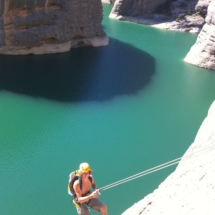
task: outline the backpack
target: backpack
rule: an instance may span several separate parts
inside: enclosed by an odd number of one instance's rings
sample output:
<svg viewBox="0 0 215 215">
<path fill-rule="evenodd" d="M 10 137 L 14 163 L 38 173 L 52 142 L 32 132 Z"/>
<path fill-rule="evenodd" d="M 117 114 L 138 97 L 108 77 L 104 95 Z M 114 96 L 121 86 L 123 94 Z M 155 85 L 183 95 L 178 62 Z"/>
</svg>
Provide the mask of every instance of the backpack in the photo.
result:
<svg viewBox="0 0 215 215">
<path fill-rule="evenodd" d="M 68 189 L 68 194 L 72 196 L 75 196 L 75 192 L 73 188 L 74 182 L 77 180 L 79 180 L 80 186 L 81 191 L 82 189 L 82 181 L 80 177 L 79 176 L 79 172 L 77 169 L 75 172 L 74 170 L 71 174 L 70 172 L 69 178 Z M 92 184 L 92 176 L 89 176 L 89 179 Z"/>
</svg>

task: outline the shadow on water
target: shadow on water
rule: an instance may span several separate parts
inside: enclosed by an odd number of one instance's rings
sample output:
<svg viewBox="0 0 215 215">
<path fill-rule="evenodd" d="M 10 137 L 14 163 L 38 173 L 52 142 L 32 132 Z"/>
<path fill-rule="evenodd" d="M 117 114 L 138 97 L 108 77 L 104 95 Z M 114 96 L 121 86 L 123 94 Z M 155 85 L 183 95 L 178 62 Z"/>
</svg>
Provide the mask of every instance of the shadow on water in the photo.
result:
<svg viewBox="0 0 215 215">
<path fill-rule="evenodd" d="M 153 57 L 146 53 L 136 48 L 111 38 L 108 46 L 95 48 L 91 47 L 72 49 L 70 52 L 58 54 L 44 55 L 10 56 L 0 56 L 0 90 L 6 90 L 34 97 L 40 97 L 60 101 L 103 101 L 111 98 L 117 95 L 129 94 L 133 94 L 142 89 L 149 83 L 151 78 L 155 71 L 155 61 Z"/>
</svg>

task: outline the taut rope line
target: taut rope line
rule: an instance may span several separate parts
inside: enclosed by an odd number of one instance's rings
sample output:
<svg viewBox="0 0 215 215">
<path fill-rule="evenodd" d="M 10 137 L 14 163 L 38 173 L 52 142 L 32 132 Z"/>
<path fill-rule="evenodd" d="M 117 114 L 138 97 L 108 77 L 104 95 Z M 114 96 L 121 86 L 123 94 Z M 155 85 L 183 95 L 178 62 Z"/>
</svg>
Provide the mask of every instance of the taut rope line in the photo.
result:
<svg viewBox="0 0 215 215">
<path fill-rule="evenodd" d="M 182 158 L 182 157 L 175 159 L 165 163 L 149 169 L 131 176 L 118 181 L 102 187 L 99 190 L 103 191 L 119 185 L 135 179 L 160 170 L 176 164 L 179 163 Z M 206 150 L 210 150 L 211 151 L 215 149 L 215 146 L 213 145 L 211 145 L 211 146 L 203 148 L 203 149 L 196 152 L 192 153 L 189 155 L 184 156 L 184 160 L 181 162 L 183 162 L 191 158 L 192 158 L 192 156 L 200 152 L 202 152 Z"/>
<path fill-rule="evenodd" d="M 103 191 L 119 185 L 135 179 L 146 175 L 160 170 L 176 164 L 182 159 L 180 158 L 178 158 L 173 160 L 157 166 L 144 171 L 136 174 L 132 176 L 126 178 L 110 184 L 100 188 L 99 190 Z"/>
</svg>

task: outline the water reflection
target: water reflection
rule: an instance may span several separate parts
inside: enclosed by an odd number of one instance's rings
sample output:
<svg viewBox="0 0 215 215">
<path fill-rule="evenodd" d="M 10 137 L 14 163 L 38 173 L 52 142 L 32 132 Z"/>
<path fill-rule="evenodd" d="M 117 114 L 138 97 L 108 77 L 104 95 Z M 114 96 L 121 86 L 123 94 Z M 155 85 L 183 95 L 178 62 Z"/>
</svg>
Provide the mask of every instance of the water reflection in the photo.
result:
<svg viewBox="0 0 215 215">
<path fill-rule="evenodd" d="M 31 96 L 44 98 L 61 101 L 101 101 L 109 99 L 117 95 L 128 94 L 132 94 L 143 88 L 149 83 L 151 78 L 155 71 L 155 61 L 153 57 L 143 51 L 114 39 L 110 39 L 109 46 L 96 48 L 90 47 L 73 49 L 69 52 L 60 54 L 44 55 L 34 56 L 36 55 L 20 56 L 0 56 L 0 90 L 6 90 Z"/>
</svg>

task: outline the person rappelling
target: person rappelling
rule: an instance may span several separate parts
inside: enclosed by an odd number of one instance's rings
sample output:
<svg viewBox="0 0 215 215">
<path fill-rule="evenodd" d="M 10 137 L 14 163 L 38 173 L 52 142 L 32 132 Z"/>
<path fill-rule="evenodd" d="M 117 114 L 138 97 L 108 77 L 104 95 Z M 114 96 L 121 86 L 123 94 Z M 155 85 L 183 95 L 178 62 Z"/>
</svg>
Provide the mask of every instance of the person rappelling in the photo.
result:
<svg viewBox="0 0 215 215">
<path fill-rule="evenodd" d="M 68 193 L 73 196 L 73 202 L 76 207 L 77 211 L 79 215 L 90 215 L 89 208 L 99 212 L 103 215 L 107 215 L 107 206 L 97 198 L 100 193 L 99 190 L 96 188 L 96 184 L 92 175 L 92 171 L 88 163 L 81 163 L 78 170 L 75 171 L 70 174 L 69 177 Z M 90 192 L 91 186 L 94 191 L 92 193 L 91 190 Z"/>
<path fill-rule="evenodd" d="M 149 169 L 128 177 L 110 184 L 102 187 L 99 189 L 96 188 L 96 184 L 94 180 L 92 175 L 92 171 L 88 163 L 81 163 L 79 168 L 80 169 L 73 172 L 69 175 L 69 178 L 68 193 L 73 196 L 73 202 L 75 205 L 77 209 L 78 214 L 81 215 L 90 215 L 89 208 L 91 208 L 96 211 L 101 212 L 101 215 L 107 215 L 107 206 L 98 199 L 98 195 L 100 194 L 100 191 L 104 191 L 120 185 L 126 183 L 130 181 L 161 170 L 176 164 L 180 162 L 182 157 L 179 158 L 175 159 L 159 165 L 155 167 Z M 91 194 L 90 189 L 92 187 L 94 191 Z M 185 159 L 183 162 L 187 161 Z"/>
</svg>

